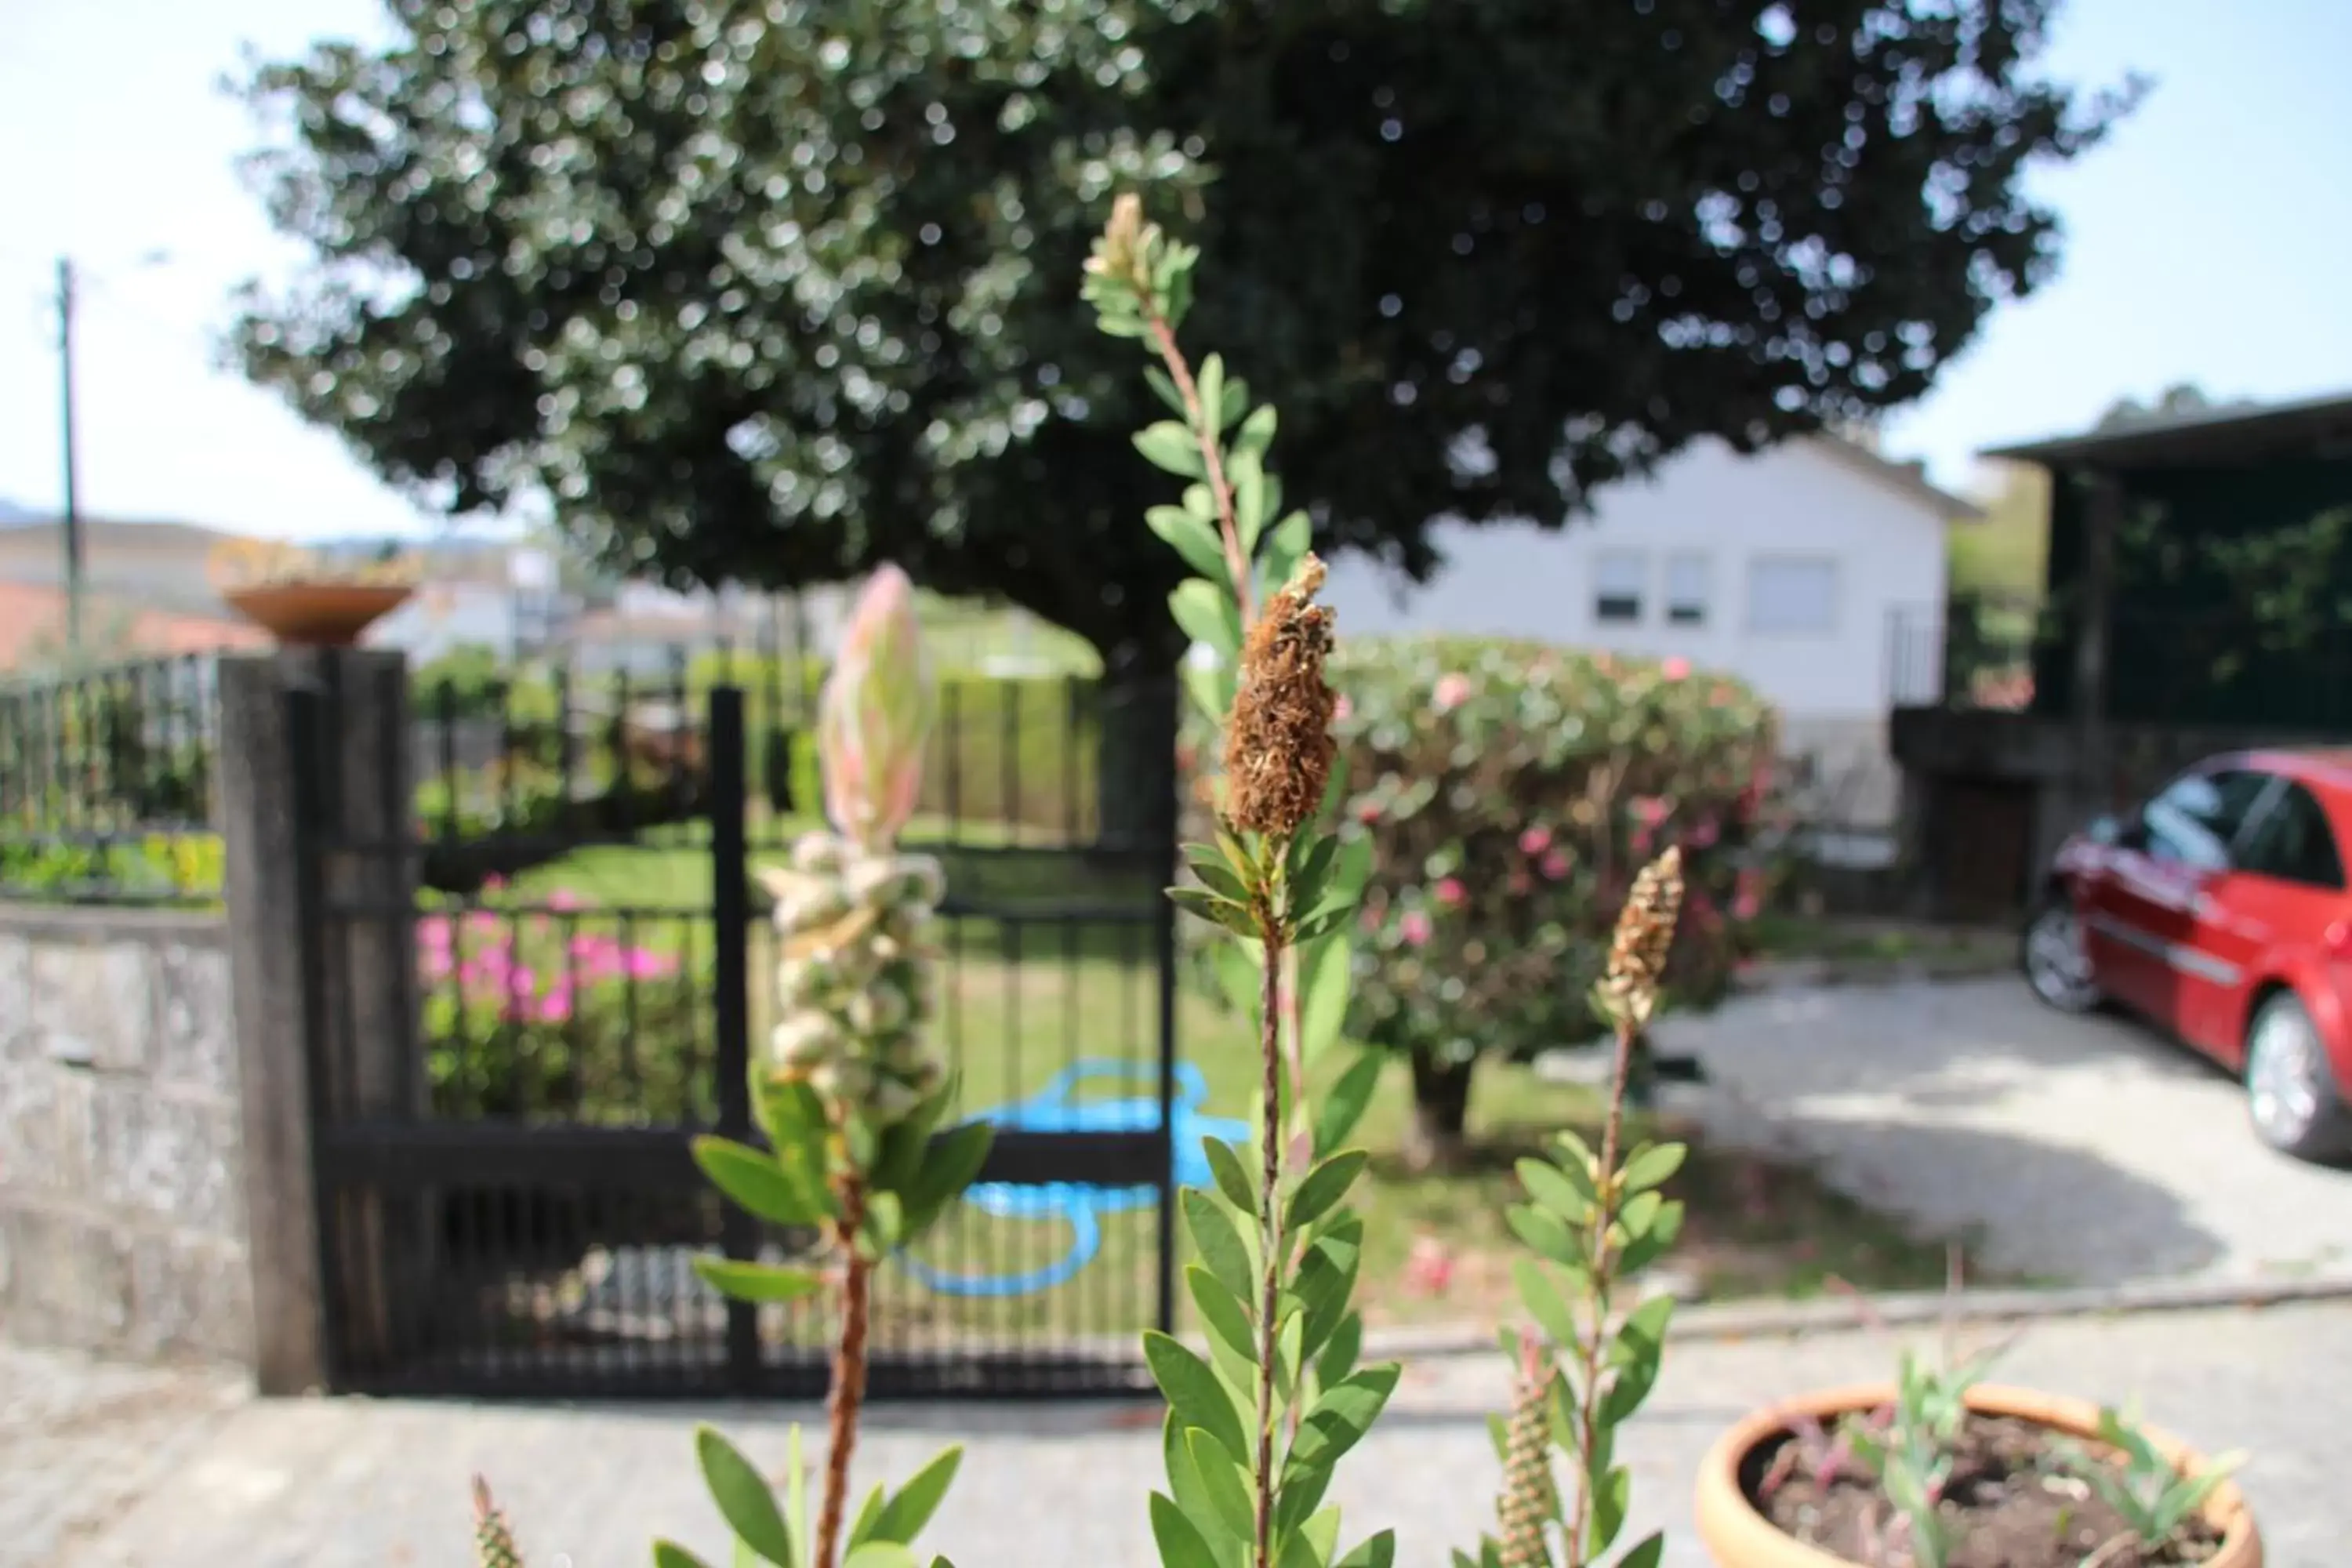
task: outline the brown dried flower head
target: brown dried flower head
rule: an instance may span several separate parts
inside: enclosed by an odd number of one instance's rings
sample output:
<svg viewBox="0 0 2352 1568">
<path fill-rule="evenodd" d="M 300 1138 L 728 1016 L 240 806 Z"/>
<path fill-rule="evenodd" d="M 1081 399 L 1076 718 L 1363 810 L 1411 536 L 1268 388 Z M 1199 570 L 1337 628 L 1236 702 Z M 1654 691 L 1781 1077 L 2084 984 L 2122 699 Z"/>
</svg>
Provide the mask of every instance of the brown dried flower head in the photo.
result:
<svg viewBox="0 0 2352 1568">
<path fill-rule="evenodd" d="M 1670 951 L 1684 891 L 1680 847 L 1670 847 L 1638 874 L 1615 929 L 1602 986 L 1603 1004 L 1622 1026 L 1644 1027 L 1654 1009 Z"/>
<path fill-rule="evenodd" d="M 1325 565 L 1311 552 L 1303 559 L 1289 583 L 1269 599 L 1245 637 L 1234 705 L 1226 731 L 1224 759 L 1229 818 L 1236 827 L 1273 836 L 1289 836 L 1308 821 L 1321 804 L 1337 749 L 1330 731 L 1336 700 L 1324 674 L 1333 638 L 1333 613 L 1313 600 L 1325 577 Z"/>
</svg>

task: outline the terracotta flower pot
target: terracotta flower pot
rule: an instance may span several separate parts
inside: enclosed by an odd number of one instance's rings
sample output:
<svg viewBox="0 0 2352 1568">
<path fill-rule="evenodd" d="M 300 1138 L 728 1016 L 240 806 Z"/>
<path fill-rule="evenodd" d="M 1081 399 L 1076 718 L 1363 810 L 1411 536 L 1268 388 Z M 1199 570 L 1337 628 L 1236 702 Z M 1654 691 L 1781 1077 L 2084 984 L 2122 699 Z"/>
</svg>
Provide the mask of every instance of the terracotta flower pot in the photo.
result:
<svg viewBox="0 0 2352 1568">
<path fill-rule="evenodd" d="M 351 647 L 368 626 L 412 596 L 411 585 L 313 581 L 286 583 L 226 590 L 222 596 L 229 605 L 286 646 Z"/>
<path fill-rule="evenodd" d="M 1695 1500 L 1698 1533 L 1718 1568 L 1855 1568 L 1847 1561 L 1796 1541 L 1765 1519 L 1749 1500 L 1739 1479 L 1748 1455 L 1787 1432 L 1791 1416 L 1805 1415 L 1830 1426 L 1847 1415 L 1867 1413 L 1894 1402 L 1896 1392 L 1891 1384 L 1848 1386 L 1803 1395 L 1752 1414 L 1727 1431 L 1709 1452 L 1699 1471 Z M 1968 1402 L 1973 1411 L 2030 1422 L 2075 1438 L 2095 1441 L 2099 1410 L 2091 1404 L 2015 1387 L 1984 1384 L 1972 1389 Z M 2201 1512 L 2223 1538 L 2203 1568 L 2263 1568 L 2263 1555 L 2258 1529 L 2237 1485 L 2226 1480 L 2210 1495 Z M 2169 1435 L 2151 1429 L 2147 1433 L 2157 1447 L 2178 1464 L 2197 1465 L 2201 1458 Z"/>
</svg>

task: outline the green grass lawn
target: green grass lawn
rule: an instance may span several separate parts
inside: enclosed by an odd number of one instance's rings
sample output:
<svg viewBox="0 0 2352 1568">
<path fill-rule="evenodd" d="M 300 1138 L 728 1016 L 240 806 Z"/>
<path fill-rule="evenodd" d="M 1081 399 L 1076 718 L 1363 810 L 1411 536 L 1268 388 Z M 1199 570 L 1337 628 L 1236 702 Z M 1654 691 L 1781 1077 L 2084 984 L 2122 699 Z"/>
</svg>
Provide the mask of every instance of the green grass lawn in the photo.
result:
<svg viewBox="0 0 2352 1568">
<path fill-rule="evenodd" d="M 1157 973 L 1150 959 L 1154 889 L 1132 874 L 1080 876 L 1064 856 L 963 861 L 950 854 L 952 883 L 968 898 L 978 883 L 1008 918 L 965 917 L 946 922 L 939 1047 L 961 1076 L 962 1110 L 978 1110 L 1034 1094 L 1075 1061 L 1105 1059 L 1131 1064 L 1141 1077 L 1118 1093 L 1148 1093 L 1156 1061 Z M 1368 1321 L 1496 1320 L 1513 1310 L 1507 1268 L 1516 1250 L 1503 1215 L 1519 1193 L 1511 1163 L 1565 1126 L 1593 1134 L 1600 1109 L 1591 1089 L 1546 1080 L 1527 1068 L 1492 1061 L 1480 1068 L 1469 1115 L 1476 1157 L 1461 1172 L 1411 1173 L 1397 1156 L 1410 1111 L 1410 1079 L 1401 1061 L 1391 1068 L 1358 1138 L 1376 1157 L 1358 1201 L 1368 1225 L 1361 1296 Z M 1672 1188 L 1690 1207 L 1675 1261 L 1710 1297 L 1815 1294 L 1834 1276 L 1866 1289 L 1930 1288 L 1943 1279 L 1942 1239 L 1921 1239 L 1822 1187 L 1808 1172 L 1756 1156 L 1699 1146 Z M 1005 1300 L 934 1295 L 901 1270 L 890 1270 L 877 1300 L 881 1340 L 913 1346 L 932 1331 L 1124 1335 L 1150 1322 L 1153 1307 L 1157 1213 L 1150 1207 L 1103 1216 L 1100 1255 L 1074 1279 L 1055 1289 Z M 651 942 L 662 919 L 708 951 L 710 862 L 699 846 L 684 841 L 661 848 L 589 848 L 520 878 L 508 896 L 529 902 L 562 888 L 600 905 L 656 911 L 641 925 Z M 924 1245 L 927 1259 L 950 1272 L 1015 1273 L 1048 1265 L 1071 1244 L 1066 1222 L 995 1216 L 964 1206 Z M 1259 1074 L 1252 1029 L 1186 986 L 1178 993 L 1178 1050 L 1206 1079 L 1209 1114 L 1247 1119 Z M 752 1042 L 757 1050 L 772 1023 L 767 994 L 772 935 L 762 922 L 751 933 Z M 1076 921 L 1039 917 L 1056 900 L 1133 910 L 1134 920 Z M 1317 1067 L 1326 1080 L 1346 1066 L 1344 1048 Z M 1427 1265 L 1442 1256 L 1444 1280 Z"/>
</svg>

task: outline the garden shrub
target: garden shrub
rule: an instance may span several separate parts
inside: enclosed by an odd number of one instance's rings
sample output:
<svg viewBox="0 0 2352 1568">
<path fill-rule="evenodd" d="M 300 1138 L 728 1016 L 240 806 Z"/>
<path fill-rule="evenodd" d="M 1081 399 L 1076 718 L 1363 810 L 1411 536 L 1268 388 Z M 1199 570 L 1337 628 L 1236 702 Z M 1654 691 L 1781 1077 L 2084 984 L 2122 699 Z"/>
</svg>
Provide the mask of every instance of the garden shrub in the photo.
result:
<svg viewBox="0 0 2352 1568">
<path fill-rule="evenodd" d="M 1687 900 L 1664 974 L 1667 1005 L 1704 1007 L 1725 994 L 1739 953 L 1740 927 L 1760 910 L 1767 875 L 1755 844 L 1774 752 L 1774 714 L 1749 687 L 1676 660 L 1642 660 L 1520 641 L 1423 637 L 1342 639 L 1330 668 L 1341 700 L 1334 729 L 1345 771 L 1344 831 L 1370 838 L 1373 850 L 1354 962 L 1349 1034 L 1408 1057 L 1414 1071 L 1417 1155 L 1438 1159 L 1456 1152 L 1475 1061 L 1485 1054 L 1523 1057 L 1601 1037 L 1589 997 L 1604 964 L 1612 926 L 1639 867 L 1668 841 L 1683 847 Z"/>
</svg>

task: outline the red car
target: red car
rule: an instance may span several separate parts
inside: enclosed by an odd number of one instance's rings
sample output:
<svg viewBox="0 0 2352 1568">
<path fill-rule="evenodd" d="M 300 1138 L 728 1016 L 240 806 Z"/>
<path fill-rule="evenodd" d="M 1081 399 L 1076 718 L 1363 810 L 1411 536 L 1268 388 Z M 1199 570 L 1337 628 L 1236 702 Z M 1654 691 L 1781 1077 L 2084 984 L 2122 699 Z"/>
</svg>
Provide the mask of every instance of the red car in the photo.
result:
<svg viewBox="0 0 2352 1568">
<path fill-rule="evenodd" d="M 2352 903 L 2341 847 L 2352 837 L 2352 751 L 2254 751 L 2213 758 L 2183 773 L 2128 816 L 2101 818 L 2063 844 L 2024 933 L 2021 960 L 2032 988 L 2049 1005 L 2079 1014 L 2110 1001 L 2150 1019 L 2243 1077 L 2254 1129 L 2267 1143 L 2298 1157 L 2319 1160 L 2352 1155 L 2352 1113 L 2341 1087 L 2352 1083 Z"/>
</svg>

